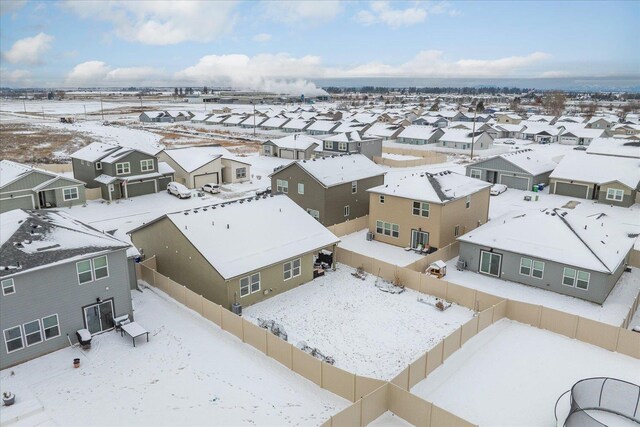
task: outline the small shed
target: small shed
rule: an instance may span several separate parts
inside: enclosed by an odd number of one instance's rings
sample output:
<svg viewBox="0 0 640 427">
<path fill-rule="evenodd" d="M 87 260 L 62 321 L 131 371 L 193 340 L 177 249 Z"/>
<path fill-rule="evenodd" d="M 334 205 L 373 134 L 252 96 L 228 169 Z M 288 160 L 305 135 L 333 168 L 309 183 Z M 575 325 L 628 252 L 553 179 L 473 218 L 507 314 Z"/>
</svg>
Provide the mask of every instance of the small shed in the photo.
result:
<svg viewBox="0 0 640 427">
<path fill-rule="evenodd" d="M 445 277 L 446 273 L 447 266 L 445 262 L 441 260 L 438 260 L 430 264 L 426 271 L 426 273 L 437 277 L 440 278 Z"/>
</svg>

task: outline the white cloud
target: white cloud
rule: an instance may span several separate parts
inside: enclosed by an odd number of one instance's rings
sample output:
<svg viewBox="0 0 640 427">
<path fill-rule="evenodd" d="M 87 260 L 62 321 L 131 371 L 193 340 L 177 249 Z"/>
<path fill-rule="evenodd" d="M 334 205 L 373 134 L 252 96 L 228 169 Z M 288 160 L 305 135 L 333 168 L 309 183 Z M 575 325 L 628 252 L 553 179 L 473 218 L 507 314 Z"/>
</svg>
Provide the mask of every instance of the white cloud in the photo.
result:
<svg viewBox="0 0 640 427">
<path fill-rule="evenodd" d="M 336 0 L 327 0 L 319 1 L 308 0 L 306 1 L 268 1 L 264 2 L 267 16 L 275 21 L 287 23 L 302 23 L 306 25 L 315 25 L 333 20 L 336 16 L 342 12 L 342 5 L 340 1 Z"/>
<path fill-rule="evenodd" d="M 113 69 L 103 61 L 88 61 L 77 65 L 69 72 L 66 78 L 66 84 L 69 86 L 100 86 L 123 85 L 133 85 L 156 84 L 159 82 L 165 81 L 169 78 L 162 71 L 149 67 L 131 67 L 117 68 Z"/>
<path fill-rule="evenodd" d="M 32 74 L 30 71 L 19 69 L 9 71 L 4 68 L 0 69 L 0 74 L 2 74 L 3 81 L 9 82 L 17 86 L 22 87 L 30 86 L 32 82 L 31 78 Z"/>
<path fill-rule="evenodd" d="M 187 0 L 179 1 L 114 1 L 110 2 L 98 1 L 80 1 L 68 0 L 63 5 L 83 18 L 90 18 L 102 20 L 109 22 L 113 25 L 115 34 L 122 39 L 152 45 L 172 45 L 187 41 L 198 42 L 209 42 L 218 38 L 232 29 L 236 21 L 236 17 L 233 12 L 236 5 L 236 1 L 221 1 L 211 2 Z"/>
<path fill-rule="evenodd" d="M 573 74 L 567 71 L 557 70 L 549 70 L 551 71 L 546 71 L 540 74 L 541 79 L 542 78 L 558 78 L 571 77 L 572 75 Z"/>
<path fill-rule="evenodd" d="M 354 18 L 356 21 L 364 25 L 384 24 L 394 29 L 415 25 L 423 22 L 427 19 L 428 15 L 445 14 L 452 16 L 456 16 L 460 13 L 451 7 L 448 2 L 426 3 L 428 2 L 415 2 L 413 6 L 402 9 L 393 9 L 393 3 L 387 1 L 372 1 L 368 10 L 362 10 L 357 13 Z"/>
<path fill-rule="evenodd" d="M 253 37 L 253 41 L 262 43 L 270 41 L 272 38 L 271 34 L 265 33 L 261 33 L 259 34 L 258 34 Z"/>
<path fill-rule="evenodd" d="M 42 63 L 42 55 L 50 49 L 54 37 L 41 32 L 35 36 L 21 39 L 15 42 L 9 50 L 3 53 L 3 58 L 11 63 L 37 64 Z"/>
</svg>

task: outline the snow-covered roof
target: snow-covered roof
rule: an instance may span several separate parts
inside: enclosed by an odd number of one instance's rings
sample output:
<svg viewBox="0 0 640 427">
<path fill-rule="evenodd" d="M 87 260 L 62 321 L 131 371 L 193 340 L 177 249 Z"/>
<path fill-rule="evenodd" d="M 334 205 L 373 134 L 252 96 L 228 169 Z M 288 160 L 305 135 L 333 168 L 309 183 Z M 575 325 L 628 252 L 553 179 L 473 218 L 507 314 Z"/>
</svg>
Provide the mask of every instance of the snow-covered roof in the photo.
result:
<svg viewBox="0 0 640 427">
<path fill-rule="evenodd" d="M 309 120 L 299 119 L 292 119 L 284 125 L 283 124 L 282 129 L 291 129 L 298 130 L 302 131 L 303 130 L 309 126 L 311 122 Z"/>
<path fill-rule="evenodd" d="M 54 263 L 102 252 L 127 248 L 129 245 L 107 234 L 94 229 L 70 216 L 64 212 L 55 210 L 37 211 L 29 211 L 18 209 L 0 214 L 0 226 L 3 231 L 0 240 L 0 277 L 15 274 Z"/>
<path fill-rule="evenodd" d="M 331 131 L 340 124 L 336 121 L 322 120 L 316 120 L 315 122 L 310 125 L 307 129 L 307 131 L 322 131 L 327 132 Z"/>
<path fill-rule="evenodd" d="M 214 124 L 218 124 L 221 123 L 225 120 L 231 115 L 228 114 L 214 114 L 205 120 L 206 123 Z"/>
<path fill-rule="evenodd" d="M 459 241 L 472 243 L 483 246 L 530 256 L 576 267 L 607 273 L 613 272 L 625 258 L 635 241 L 635 237 L 628 237 L 632 233 L 638 233 L 637 227 L 622 224 L 605 214 L 596 214 L 586 217 L 576 212 L 558 209 L 540 211 L 512 212 L 492 220 L 478 228 L 458 238 Z"/>
<path fill-rule="evenodd" d="M 425 172 L 412 172 L 393 181 L 383 185 L 369 189 L 370 192 L 421 201 L 436 203 L 443 203 L 462 198 L 480 191 L 491 186 L 491 184 L 480 180 L 456 173 L 447 170 L 433 174 Z"/>
<path fill-rule="evenodd" d="M 453 129 L 448 128 L 444 129 L 443 128 L 444 134 L 440 137 L 440 141 L 450 142 L 471 143 L 472 139 L 472 132 L 467 129 Z M 476 139 L 481 136 L 481 134 L 485 132 L 476 130 Z"/>
<path fill-rule="evenodd" d="M 638 188 L 640 181 L 640 159 L 598 155 L 581 152 L 573 152 L 564 156 L 550 176 L 550 178 L 569 180 L 600 184 L 617 181 L 631 188 Z"/>
<path fill-rule="evenodd" d="M 636 158 L 640 158 L 640 143 L 620 138 L 597 138 L 592 140 L 587 149 L 586 152 L 592 154 Z"/>
<path fill-rule="evenodd" d="M 559 127 L 555 125 L 549 125 L 543 122 L 523 122 L 519 123 L 525 127 L 520 131 L 524 134 L 531 134 L 536 135 L 545 132 L 550 135 L 555 136 L 560 134 L 562 126 Z"/>
<path fill-rule="evenodd" d="M 578 128 L 570 128 L 561 133 L 561 136 L 570 136 L 572 135 L 576 137 L 583 138 L 596 138 L 601 137 L 607 132 L 603 129 Z"/>
<path fill-rule="evenodd" d="M 404 128 L 401 126 L 384 123 L 378 123 L 373 124 L 370 128 L 365 131 L 365 135 L 368 135 L 380 137 L 391 137 L 400 131 Z"/>
<path fill-rule="evenodd" d="M 248 199 L 168 214 L 166 216 L 220 274 L 226 280 L 258 270 L 339 242 L 337 237 L 285 195 L 279 195 L 262 198 Z"/>
<path fill-rule="evenodd" d="M 345 132 L 337 134 L 332 135 L 322 139 L 325 141 L 340 142 L 356 142 L 368 140 L 367 141 L 375 140 L 375 138 L 362 138 L 361 132 L 353 131 L 351 132 Z"/>
<path fill-rule="evenodd" d="M 350 122 L 344 122 L 340 124 L 337 128 L 333 130 L 333 132 L 340 133 L 348 132 L 353 131 L 361 131 L 369 126 L 368 124 L 349 121 Z"/>
<path fill-rule="evenodd" d="M 398 136 L 398 138 L 402 138 L 421 139 L 427 140 L 438 128 L 430 126 L 416 125 L 410 125 L 403 130 Z"/>
<path fill-rule="evenodd" d="M 289 118 L 277 117 L 272 117 L 267 120 L 261 124 L 261 127 L 263 127 L 280 128 L 290 120 Z"/>
<path fill-rule="evenodd" d="M 301 134 L 294 134 L 282 138 L 266 141 L 272 143 L 278 147 L 288 149 L 302 150 L 306 150 L 314 144 L 318 146 L 322 145 L 322 141 L 316 138 L 307 135 Z"/>
<path fill-rule="evenodd" d="M 379 166 L 360 153 L 351 155 L 331 156 L 308 160 L 303 160 L 295 163 L 325 187 L 329 187 L 355 181 L 385 174 L 386 172 Z M 292 167 L 293 163 L 284 168 Z"/>
<path fill-rule="evenodd" d="M 257 115 L 251 115 L 249 116 L 241 122 L 239 123 L 242 125 L 249 125 L 253 126 L 255 123 L 255 126 L 259 126 L 260 124 L 268 119 L 267 117 L 256 114 Z"/>
<path fill-rule="evenodd" d="M 518 151 L 501 154 L 500 157 L 529 173 L 532 175 L 537 175 L 552 171 L 557 165 L 547 154 L 540 151 L 536 151 L 529 149 L 518 150 Z"/>
<path fill-rule="evenodd" d="M 524 128 L 525 127 L 521 124 L 499 124 L 497 123 L 492 126 L 496 129 L 510 132 L 521 132 Z"/>
<path fill-rule="evenodd" d="M 246 119 L 247 116 L 245 115 L 238 115 L 234 114 L 232 115 L 224 121 L 224 124 L 238 124 Z"/>
<path fill-rule="evenodd" d="M 229 151 L 222 147 L 212 146 L 195 146 L 193 147 L 189 147 L 169 149 L 165 149 L 164 153 L 168 156 L 187 172 L 190 173 L 215 160 L 221 157 L 221 156 L 230 155 Z"/>
<path fill-rule="evenodd" d="M 357 113 L 350 117 L 350 120 L 355 121 L 361 123 L 370 124 L 374 123 L 377 119 L 378 116 L 376 114 L 366 113 Z"/>
<path fill-rule="evenodd" d="M 62 178 L 82 184 L 82 182 L 70 177 L 63 177 L 62 175 L 41 169 L 25 165 L 8 160 L 0 160 L 0 188 L 5 187 L 25 175 L 31 172 L 36 172 L 51 177 L 51 179 L 33 187 L 35 189 L 45 186 L 57 179 Z"/>
<path fill-rule="evenodd" d="M 71 157 L 81 160 L 92 162 L 98 161 L 106 156 L 111 153 L 119 149 L 117 145 L 107 143 L 99 142 L 94 142 L 80 149 L 72 154 Z"/>
</svg>

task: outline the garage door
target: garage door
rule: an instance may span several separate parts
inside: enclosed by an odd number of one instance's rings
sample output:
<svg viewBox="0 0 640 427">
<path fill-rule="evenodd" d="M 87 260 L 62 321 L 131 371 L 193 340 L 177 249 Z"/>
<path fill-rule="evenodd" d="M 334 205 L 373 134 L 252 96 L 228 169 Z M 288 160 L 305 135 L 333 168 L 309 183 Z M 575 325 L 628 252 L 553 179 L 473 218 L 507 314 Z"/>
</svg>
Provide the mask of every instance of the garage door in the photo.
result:
<svg viewBox="0 0 640 427">
<path fill-rule="evenodd" d="M 153 180 L 149 181 L 146 181 L 134 183 L 129 183 L 127 186 L 127 193 L 128 197 L 133 197 L 147 194 L 151 194 L 155 193 L 155 185 Z"/>
<path fill-rule="evenodd" d="M 500 175 L 500 183 L 505 185 L 509 188 L 517 189 L 522 190 L 530 190 L 529 186 L 529 182 L 530 182 L 528 178 L 513 176 L 504 175 Z"/>
<path fill-rule="evenodd" d="M 219 180 L 217 171 L 212 173 L 194 176 L 194 180 L 195 188 L 200 188 L 205 184 L 210 183 L 219 184 Z"/>
<path fill-rule="evenodd" d="M 34 209 L 35 207 L 33 204 L 33 196 L 29 195 L 27 196 L 8 198 L 0 200 L 0 212 L 7 212 L 11 210 L 18 209 Z"/>
<path fill-rule="evenodd" d="M 281 150 L 280 153 L 280 157 L 286 159 L 294 159 L 294 153 L 293 151 L 285 150 Z"/>
<path fill-rule="evenodd" d="M 587 198 L 588 186 L 561 182 L 555 182 L 555 194 L 563 195 L 568 196 L 580 198 Z"/>
</svg>

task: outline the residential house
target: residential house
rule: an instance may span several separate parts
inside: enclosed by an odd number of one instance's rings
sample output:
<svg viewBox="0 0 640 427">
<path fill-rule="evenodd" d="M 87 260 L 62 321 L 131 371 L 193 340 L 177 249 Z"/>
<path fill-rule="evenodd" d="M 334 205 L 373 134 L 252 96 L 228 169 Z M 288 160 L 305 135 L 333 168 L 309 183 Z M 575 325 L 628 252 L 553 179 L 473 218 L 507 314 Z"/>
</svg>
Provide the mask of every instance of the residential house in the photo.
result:
<svg viewBox="0 0 640 427">
<path fill-rule="evenodd" d="M 262 129 L 271 130 L 280 130 L 290 119 L 286 117 L 271 117 L 262 123 L 260 126 Z"/>
<path fill-rule="evenodd" d="M 174 112 L 170 111 L 166 111 L 166 117 L 171 118 L 171 122 L 175 122 L 190 121 L 193 116 L 192 112 L 186 111 L 176 111 Z"/>
<path fill-rule="evenodd" d="M 136 282 L 134 266 L 128 262 L 126 253 L 129 245 L 76 220 L 64 212 L 55 210 L 39 211 L 18 209 L 0 214 L 0 225 L 3 231 L 0 238 L 0 284 L 0 328 L 4 345 L 0 346 L 0 370 L 69 346 L 69 339 L 76 343 L 76 330 L 87 329 L 93 335 L 113 328 L 113 318 L 128 314 L 132 320 L 131 286 Z"/>
<path fill-rule="evenodd" d="M 306 128 L 306 132 L 310 135 L 316 136 L 319 135 L 327 135 L 332 134 L 335 129 L 341 124 L 337 121 L 321 120 L 316 120 Z"/>
<path fill-rule="evenodd" d="M 397 139 L 398 135 L 404 130 L 404 127 L 399 125 L 391 125 L 384 123 L 374 123 L 370 128 L 364 131 L 364 135 L 369 137 L 380 138 L 384 140 L 393 140 Z"/>
<path fill-rule="evenodd" d="M 288 133 L 298 133 L 305 132 L 308 127 L 313 123 L 313 120 L 297 119 L 293 119 L 282 126 L 281 130 Z"/>
<path fill-rule="evenodd" d="M 427 113 L 428 115 L 436 117 L 440 117 L 445 119 L 450 122 L 451 121 L 460 121 L 464 114 L 458 111 L 450 110 L 439 110 L 441 111 Z"/>
<path fill-rule="evenodd" d="M 474 133 L 466 129 L 452 129 L 448 128 L 443 130 L 443 133 L 438 140 L 437 146 L 446 148 L 462 150 L 470 150 L 473 141 L 474 150 L 483 150 L 492 148 L 493 144 L 493 138 L 485 131 L 477 131 Z"/>
<path fill-rule="evenodd" d="M 550 193 L 591 200 L 596 200 L 601 203 L 627 207 L 639 202 L 638 197 L 638 191 L 640 187 L 640 159 L 592 154 L 580 152 L 574 152 L 564 156 L 551 175 L 549 189 Z"/>
<path fill-rule="evenodd" d="M 407 127 L 398 135 L 397 142 L 401 143 L 417 145 L 435 144 L 444 133 L 444 130 L 440 128 L 430 126 L 412 125 Z"/>
<path fill-rule="evenodd" d="M 287 197 L 271 195 L 206 206 L 164 215 L 135 229 L 130 232 L 133 243 L 148 256 L 155 256 L 158 272 L 169 277 L 208 300 L 230 309 L 234 302 L 247 306 L 272 297 L 312 280 L 314 276 L 314 257 L 321 249 L 328 248 L 334 252 L 339 239 Z"/>
<path fill-rule="evenodd" d="M 341 122 L 338 127 L 333 130 L 334 133 L 340 133 L 351 132 L 355 131 L 363 133 L 367 131 L 371 126 L 371 124 L 361 123 L 356 122 L 352 121 Z"/>
<path fill-rule="evenodd" d="M 363 137 L 360 132 L 354 131 L 332 135 L 324 138 L 323 141 L 322 150 L 319 154 L 323 156 L 341 154 L 362 154 L 371 160 L 375 157 L 382 156 L 382 139 L 376 138 Z"/>
<path fill-rule="evenodd" d="M 248 116 L 247 114 L 231 114 L 229 117 L 222 122 L 222 125 L 226 127 L 239 126 L 242 122 L 246 120 Z"/>
<path fill-rule="evenodd" d="M 604 137 L 608 135 L 605 129 L 590 129 L 586 128 L 570 127 L 562 132 L 559 137 L 559 141 L 561 144 L 584 145 L 589 145 L 592 140 L 596 138 Z"/>
<path fill-rule="evenodd" d="M 113 144 L 94 142 L 71 154 L 74 177 L 86 183 L 87 188 L 101 188 L 102 198 L 109 201 L 154 193 L 165 190 L 168 183 L 173 181 L 174 171 L 170 166 L 163 162 L 158 162 L 156 155 L 163 151 L 159 146 L 138 144 L 136 149 Z"/>
<path fill-rule="evenodd" d="M 636 124 L 616 124 L 611 128 L 611 132 L 612 136 L 617 137 L 623 137 L 640 136 L 640 125 Z"/>
<path fill-rule="evenodd" d="M 139 117 L 139 121 L 144 123 L 157 122 L 173 122 L 174 120 L 172 116 L 165 111 L 149 111 L 145 112 L 142 112 Z"/>
<path fill-rule="evenodd" d="M 495 120 L 497 124 L 518 124 L 524 119 L 518 115 L 514 113 L 496 113 L 496 118 Z"/>
<path fill-rule="evenodd" d="M 368 189 L 380 185 L 384 182 L 384 170 L 362 154 L 322 157 L 311 160 L 294 162 L 271 174 L 271 187 L 273 192 L 285 194 L 325 226 L 329 226 L 367 215 L 369 211 L 369 200 Z"/>
<path fill-rule="evenodd" d="M 631 140 L 619 138 L 597 138 L 592 140 L 585 153 L 591 154 L 611 156 L 633 158 L 640 159 L 640 143 Z"/>
<path fill-rule="evenodd" d="M 16 209 L 36 209 L 52 207 L 69 207 L 86 203 L 84 182 L 58 174 L 7 160 L 1 160 L 0 165 L 0 213 Z"/>
<path fill-rule="evenodd" d="M 524 128 L 524 126 L 520 124 L 496 124 L 492 127 L 495 131 L 496 138 L 520 138 L 522 132 Z"/>
<path fill-rule="evenodd" d="M 517 138 L 525 140 L 530 140 L 542 144 L 558 142 L 560 135 L 566 129 L 562 126 L 554 126 L 543 123 L 533 122 L 526 122 L 522 121 L 520 125 L 524 124 Z"/>
<path fill-rule="evenodd" d="M 220 114 L 214 114 L 203 121 L 207 125 L 219 125 L 223 124 L 223 122 L 231 116 L 229 113 L 224 113 Z"/>
<path fill-rule="evenodd" d="M 295 134 L 281 138 L 265 141 L 261 147 L 261 154 L 270 157 L 278 157 L 286 159 L 292 159 L 296 160 L 303 159 L 310 159 L 314 156 L 316 149 L 322 146 L 322 141 L 318 139 L 302 134 Z"/>
<path fill-rule="evenodd" d="M 549 176 L 557 165 L 546 153 L 529 149 L 524 149 L 481 160 L 466 167 L 466 175 L 470 177 L 482 180 L 493 184 L 498 183 L 506 185 L 507 187 L 522 190 L 530 190 L 534 184 L 548 184 L 549 180 Z"/>
<path fill-rule="evenodd" d="M 252 114 L 239 123 L 239 126 L 243 128 L 249 128 L 249 129 L 258 127 L 267 120 L 268 120 L 268 117 L 266 116 L 261 115 L 257 114 Z"/>
<path fill-rule="evenodd" d="M 592 117 L 586 122 L 585 127 L 589 129 L 610 129 L 614 126 L 619 123 L 618 117 L 614 118 L 597 117 Z"/>
<path fill-rule="evenodd" d="M 456 238 L 486 222 L 488 218 L 490 184 L 483 181 L 448 171 L 443 171 L 436 174 L 413 172 L 391 182 L 369 189 L 370 196 L 369 217 L 369 229 L 375 240 L 401 247 L 433 251 L 453 243 Z"/>
<path fill-rule="evenodd" d="M 535 122 L 539 122 L 549 124 L 554 124 L 556 120 L 556 116 L 550 115 L 544 115 L 534 114 L 530 116 L 529 115 L 528 121 Z"/>
<path fill-rule="evenodd" d="M 558 209 L 542 209 L 508 213 L 458 238 L 460 245 L 459 260 L 463 262 L 466 269 L 486 275 L 543 289 L 602 304 L 622 275 L 635 239 L 629 227 L 604 214 L 586 216 L 574 211 Z"/>
<path fill-rule="evenodd" d="M 413 125 L 426 126 L 431 126 L 439 128 L 448 127 L 448 120 L 444 118 L 440 117 L 436 117 L 425 115 L 427 116 L 422 116 L 415 119 L 412 123 Z"/>
</svg>

